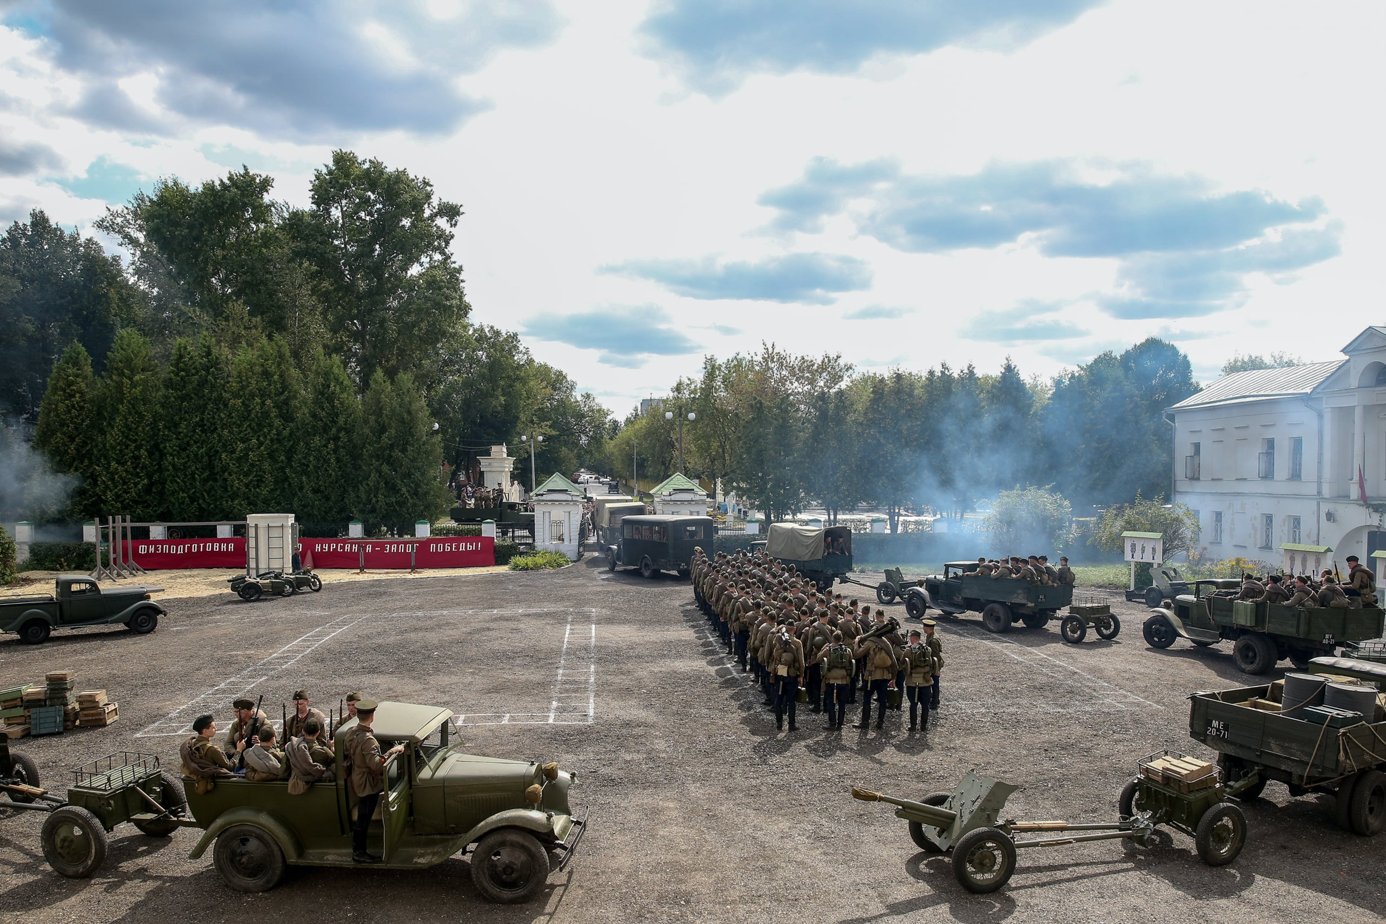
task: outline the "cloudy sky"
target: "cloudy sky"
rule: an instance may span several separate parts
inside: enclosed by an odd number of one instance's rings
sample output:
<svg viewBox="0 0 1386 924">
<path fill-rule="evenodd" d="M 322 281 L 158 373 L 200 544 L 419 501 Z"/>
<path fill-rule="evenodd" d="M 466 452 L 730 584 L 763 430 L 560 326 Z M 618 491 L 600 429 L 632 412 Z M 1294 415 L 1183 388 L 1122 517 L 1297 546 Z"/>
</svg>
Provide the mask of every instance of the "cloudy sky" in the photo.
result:
<svg viewBox="0 0 1386 924">
<path fill-rule="evenodd" d="M 476 320 L 519 331 L 537 357 L 564 369 L 618 414 L 697 369 L 704 354 L 729 355 L 769 341 L 799 353 L 840 352 L 860 369 L 973 364 L 994 372 L 1009 354 L 1026 375 L 1048 376 L 1153 334 L 1177 343 L 1207 382 L 1232 352 L 1286 352 L 1312 362 L 1330 359 L 1366 325 L 1385 322 L 1374 294 L 1386 238 L 1380 92 L 1386 4 L 1371 2 L 1068 0 L 357 0 L 296 4 L 259 0 L 0 0 L 0 223 L 23 220 L 33 207 L 86 234 L 102 211 L 166 176 L 197 184 L 243 166 L 275 177 L 277 198 L 305 205 L 311 173 L 341 147 L 431 179 L 440 195 L 465 209 L 455 243 Z"/>
</svg>

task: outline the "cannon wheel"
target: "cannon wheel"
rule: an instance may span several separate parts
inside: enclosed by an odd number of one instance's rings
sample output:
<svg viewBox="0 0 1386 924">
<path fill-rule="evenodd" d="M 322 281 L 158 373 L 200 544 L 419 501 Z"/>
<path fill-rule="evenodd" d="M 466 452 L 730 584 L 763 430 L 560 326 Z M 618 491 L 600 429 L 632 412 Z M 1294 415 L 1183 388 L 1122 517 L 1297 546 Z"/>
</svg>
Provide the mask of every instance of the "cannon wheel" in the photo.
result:
<svg viewBox="0 0 1386 924">
<path fill-rule="evenodd" d="M 1146 810 L 1143 801 L 1140 797 L 1142 790 L 1140 778 L 1135 776 L 1125 784 L 1119 796 L 1118 803 L 1119 817 L 1124 818 L 1130 818 L 1141 812 Z"/>
<path fill-rule="evenodd" d="M 955 847 L 952 856 L 952 863 L 955 875 L 961 885 L 971 892 L 981 894 L 993 892 L 1005 885 L 1013 874 L 1016 864 L 1016 849 L 1012 840 L 1002 831 L 993 827 L 983 827 L 972 831 L 963 836 Z"/>
<path fill-rule="evenodd" d="M 40 786 L 40 779 L 36 764 L 28 755 L 11 751 L 10 756 L 14 766 L 11 781 L 36 788 Z M 35 801 L 34 797 L 8 792 L 9 799 L 17 803 L 29 804 Z"/>
<path fill-rule="evenodd" d="M 1209 866 L 1223 866 L 1235 860 L 1245 844 L 1247 833 L 1246 819 L 1241 809 L 1231 802 L 1220 802 L 1209 808 L 1199 820 L 1196 830 L 1195 843 L 1200 857 Z"/>
<path fill-rule="evenodd" d="M 1149 617 L 1143 625 L 1143 636 L 1145 640 L 1151 647 L 1159 649 L 1168 649 L 1176 639 L 1177 634 L 1172 623 L 1164 615 L 1156 614 Z"/>
<path fill-rule="evenodd" d="M 147 793 L 158 802 L 171 817 L 143 821 L 131 820 L 139 831 L 149 837 L 168 837 L 180 826 L 173 816 L 181 815 L 186 805 L 186 796 L 180 780 L 168 771 L 161 771 L 157 785 L 146 787 Z"/>
<path fill-rule="evenodd" d="M 99 820 L 92 812 L 78 806 L 64 805 L 54 810 L 45 820 L 41 830 L 41 838 L 45 858 L 56 872 L 67 878 L 88 878 L 100 867 L 107 853 L 107 836 Z"/>
<path fill-rule="evenodd" d="M 908 821 L 909 834 L 915 845 L 921 850 L 931 854 L 937 854 L 945 852 L 924 836 L 923 827 L 921 822 Z M 933 806 L 943 806 L 950 797 L 950 793 L 944 792 L 937 792 L 926 795 L 920 800 L 923 804 Z"/>
<path fill-rule="evenodd" d="M 1164 598 L 1162 592 L 1156 586 L 1151 586 L 1145 589 L 1144 598 L 1145 605 L 1150 608 L 1156 608 L 1162 603 Z"/>
<path fill-rule="evenodd" d="M 1352 831 L 1363 836 L 1372 836 L 1380 832 L 1386 823 L 1386 774 L 1376 770 L 1368 770 L 1360 774 L 1353 787 L 1349 805 L 1348 818 Z"/>
<path fill-rule="evenodd" d="M 542 891 L 550 870 L 548 854 L 533 834 L 514 828 L 501 828 L 482 837 L 471 857 L 471 873 L 474 884 L 484 897 L 497 903 L 514 903 L 527 901 Z"/>
<path fill-rule="evenodd" d="M 1074 615 L 1068 615 L 1063 618 L 1060 626 L 1062 638 L 1066 642 L 1073 644 L 1079 644 L 1085 639 L 1087 632 L 1087 625 L 1081 617 Z"/>
<path fill-rule="evenodd" d="M 1273 668 L 1278 659 L 1278 654 L 1274 642 L 1267 638 L 1258 634 L 1247 634 L 1239 637 L 1234 644 L 1233 655 L 1236 665 L 1242 672 L 1254 675 L 1265 674 Z"/>
<path fill-rule="evenodd" d="M 879 603 L 884 604 L 890 604 L 894 602 L 898 595 L 896 587 L 891 581 L 884 581 L 876 586 L 876 596 Z"/>
<path fill-rule="evenodd" d="M 1118 617 L 1114 614 L 1107 615 L 1098 617 L 1095 622 L 1095 630 L 1098 636 L 1105 640 L 1110 640 L 1116 638 L 1122 628 Z"/>
<path fill-rule="evenodd" d="M 983 609 L 981 615 L 984 626 L 987 630 L 996 633 L 1002 633 L 1010 631 L 1012 623 L 1010 608 L 1006 604 L 993 602 L 986 605 Z"/>
<path fill-rule="evenodd" d="M 927 611 L 927 605 L 922 594 L 908 594 L 905 599 L 905 607 L 909 616 L 913 618 L 922 619 L 925 615 Z"/>
</svg>

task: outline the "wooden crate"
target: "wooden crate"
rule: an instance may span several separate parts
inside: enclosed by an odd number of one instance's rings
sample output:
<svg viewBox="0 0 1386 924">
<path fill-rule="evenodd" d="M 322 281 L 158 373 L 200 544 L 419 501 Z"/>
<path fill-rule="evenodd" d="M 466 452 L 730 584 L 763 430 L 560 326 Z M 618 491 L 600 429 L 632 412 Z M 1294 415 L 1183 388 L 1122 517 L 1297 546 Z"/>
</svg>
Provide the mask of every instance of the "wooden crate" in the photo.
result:
<svg viewBox="0 0 1386 924">
<path fill-rule="evenodd" d="M 45 674 L 45 681 L 50 684 L 56 683 L 65 684 L 73 680 L 73 671 L 53 671 Z"/>
<path fill-rule="evenodd" d="M 61 734 L 63 730 L 63 708 L 59 706 L 40 706 L 29 709 L 29 722 L 31 735 Z"/>
<path fill-rule="evenodd" d="M 91 727 L 105 727 L 118 719 L 118 703 L 106 703 L 101 706 L 89 709 L 85 708 L 80 713 L 79 725 L 84 728 Z"/>
<path fill-rule="evenodd" d="M 1216 766 L 1207 762 L 1176 755 L 1166 755 L 1141 764 L 1141 773 L 1146 778 L 1172 788 L 1181 793 L 1197 792 L 1215 785 L 1218 780 L 1218 772 Z"/>
<path fill-rule="evenodd" d="M 30 727 L 26 724 L 11 725 L 7 724 L 0 729 L 4 732 L 11 741 L 23 738 L 28 737 L 30 733 Z"/>
<path fill-rule="evenodd" d="M 1282 704 L 1274 700 L 1259 697 L 1248 700 L 1248 705 L 1252 708 L 1263 711 L 1274 712 L 1281 712 Z"/>
<path fill-rule="evenodd" d="M 106 704 L 108 700 L 107 690 L 82 691 L 77 693 L 77 703 L 84 708 L 91 706 L 100 706 Z"/>
</svg>

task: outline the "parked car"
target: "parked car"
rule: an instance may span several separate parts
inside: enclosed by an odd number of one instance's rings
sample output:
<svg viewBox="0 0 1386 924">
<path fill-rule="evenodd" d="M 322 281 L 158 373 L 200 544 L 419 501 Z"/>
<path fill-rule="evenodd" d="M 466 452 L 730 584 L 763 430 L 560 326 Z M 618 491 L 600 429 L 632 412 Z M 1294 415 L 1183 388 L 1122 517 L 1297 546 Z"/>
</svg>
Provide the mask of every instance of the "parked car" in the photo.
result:
<svg viewBox="0 0 1386 924">
<path fill-rule="evenodd" d="M 165 608 L 151 599 L 151 594 L 161 591 L 162 587 L 140 586 L 102 589 L 96 580 L 84 575 L 60 575 L 55 579 L 55 593 L 17 597 L 0 597 L 0 632 L 16 632 L 24 643 L 40 644 L 48 639 L 53 629 L 108 624 L 122 624 L 137 634 L 146 634 L 155 630 L 159 617 L 166 614 Z"/>
</svg>

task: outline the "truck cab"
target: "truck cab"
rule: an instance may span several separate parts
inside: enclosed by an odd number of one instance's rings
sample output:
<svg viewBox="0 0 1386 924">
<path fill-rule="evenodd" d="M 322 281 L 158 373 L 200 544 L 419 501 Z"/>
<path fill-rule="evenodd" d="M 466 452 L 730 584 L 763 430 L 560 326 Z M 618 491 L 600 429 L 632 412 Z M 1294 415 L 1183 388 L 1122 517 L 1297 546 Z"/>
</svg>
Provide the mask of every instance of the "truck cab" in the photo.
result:
<svg viewBox="0 0 1386 924">
<path fill-rule="evenodd" d="M 166 614 L 164 608 L 153 601 L 151 595 L 163 589 L 155 586 L 138 586 L 103 590 L 95 580 L 86 575 L 68 574 L 56 577 L 54 593 L 19 597 L 0 597 L 0 632 L 15 632 L 27 644 L 40 644 L 48 639 L 53 629 L 58 628 L 120 623 L 138 634 L 147 634 L 156 628 L 159 616 Z"/>
</svg>

